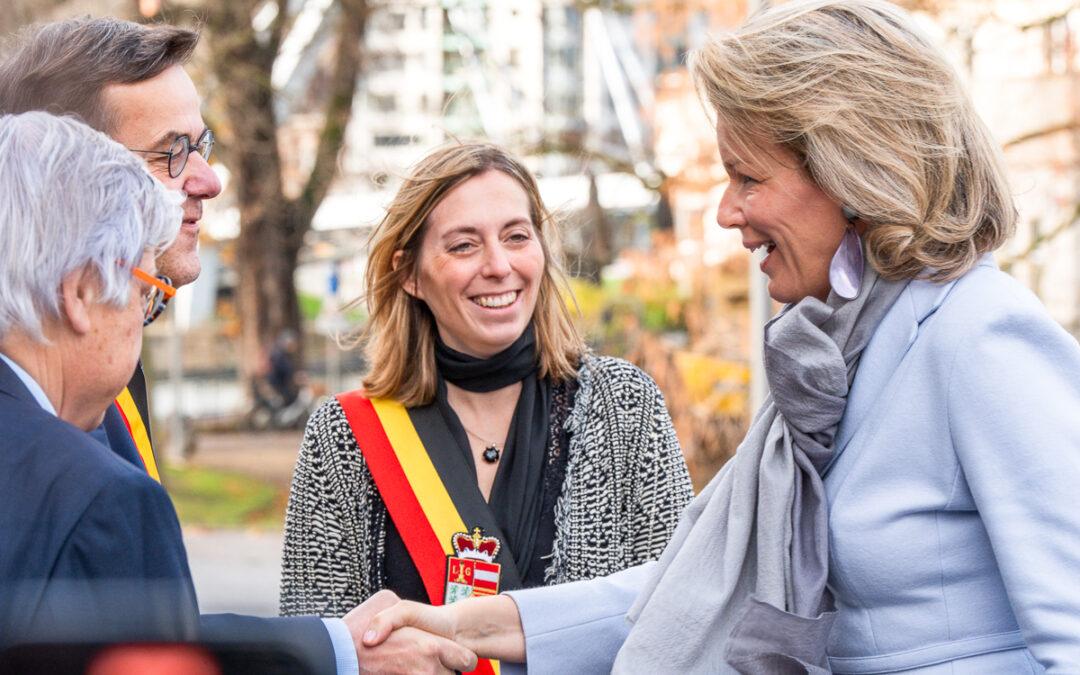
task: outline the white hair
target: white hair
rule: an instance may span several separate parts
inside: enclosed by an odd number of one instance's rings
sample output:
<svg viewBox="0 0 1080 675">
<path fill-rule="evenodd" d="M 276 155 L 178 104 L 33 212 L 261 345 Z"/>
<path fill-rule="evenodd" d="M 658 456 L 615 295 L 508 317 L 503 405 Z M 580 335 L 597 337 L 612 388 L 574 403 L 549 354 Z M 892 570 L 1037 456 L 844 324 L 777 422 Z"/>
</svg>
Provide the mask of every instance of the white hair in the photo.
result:
<svg viewBox="0 0 1080 675">
<path fill-rule="evenodd" d="M 37 112 L 0 116 L 0 338 L 15 329 L 43 342 L 42 319 L 60 316 L 60 283 L 71 273 L 90 266 L 97 274 L 102 284 L 102 301 L 122 308 L 130 299 L 131 268 L 138 265 L 145 252 L 157 256 L 177 236 L 182 220 L 181 197 L 151 177 L 141 161 L 121 145 L 75 119 Z"/>
</svg>

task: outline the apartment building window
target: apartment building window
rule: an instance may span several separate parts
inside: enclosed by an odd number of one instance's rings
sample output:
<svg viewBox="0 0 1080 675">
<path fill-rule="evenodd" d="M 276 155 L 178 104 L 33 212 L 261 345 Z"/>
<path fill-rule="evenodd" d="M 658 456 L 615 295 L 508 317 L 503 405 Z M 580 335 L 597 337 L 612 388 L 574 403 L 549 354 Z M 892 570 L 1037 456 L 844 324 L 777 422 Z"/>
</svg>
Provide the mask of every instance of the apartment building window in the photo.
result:
<svg viewBox="0 0 1080 675">
<path fill-rule="evenodd" d="M 1075 52 L 1075 37 L 1068 22 L 1068 14 L 1051 20 L 1044 24 L 1044 44 L 1046 68 L 1049 73 L 1058 75 L 1069 74 L 1073 71 Z"/>
<path fill-rule="evenodd" d="M 405 58 L 404 54 L 396 52 L 385 52 L 372 55 L 372 65 L 375 70 L 380 71 L 398 71 L 404 69 L 405 62 Z"/>
<path fill-rule="evenodd" d="M 414 135 L 392 134 L 376 134 L 374 137 L 374 145 L 377 147 L 397 147 L 415 144 L 420 142 L 419 137 Z"/>
<path fill-rule="evenodd" d="M 370 102 L 370 109 L 377 112 L 384 112 L 387 113 L 397 111 L 397 100 L 395 94 L 371 94 L 369 98 Z"/>
<path fill-rule="evenodd" d="M 383 10 L 374 12 L 371 18 L 371 28 L 379 32 L 392 32 L 404 30 L 406 23 L 406 16 L 404 12 L 396 11 Z"/>
</svg>

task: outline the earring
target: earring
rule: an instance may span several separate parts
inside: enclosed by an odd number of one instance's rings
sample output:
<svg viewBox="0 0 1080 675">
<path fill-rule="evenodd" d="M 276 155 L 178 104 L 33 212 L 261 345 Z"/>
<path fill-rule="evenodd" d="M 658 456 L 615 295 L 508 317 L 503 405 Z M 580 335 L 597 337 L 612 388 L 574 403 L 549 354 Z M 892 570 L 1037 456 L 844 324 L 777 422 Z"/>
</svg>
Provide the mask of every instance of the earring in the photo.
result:
<svg viewBox="0 0 1080 675">
<path fill-rule="evenodd" d="M 839 247 L 832 258 L 829 269 L 829 278 L 832 289 L 838 296 L 846 300 L 855 299 L 859 295 L 864 269 L 864 259 L 861 239 L 854 227 L 854 222 L 858 216 L 854 210 L 845 205 L 841 209 L 848 223 L 845 233 Z"/>
</svg>

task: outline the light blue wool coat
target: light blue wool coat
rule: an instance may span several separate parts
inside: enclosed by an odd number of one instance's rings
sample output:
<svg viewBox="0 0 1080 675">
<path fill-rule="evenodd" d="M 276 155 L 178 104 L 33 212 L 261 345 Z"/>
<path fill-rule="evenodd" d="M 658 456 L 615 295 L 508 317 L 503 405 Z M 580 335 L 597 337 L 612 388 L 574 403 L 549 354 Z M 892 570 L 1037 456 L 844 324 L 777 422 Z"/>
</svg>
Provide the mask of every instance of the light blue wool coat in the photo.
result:
<svg viewBox="0 0 1080 675">
<path fill-rule="evenodd" d="M 1018 282 L 998 270 L 989 257 L 953 284 L 912 281 L 879 326 L 862 358 L 837 437 L 838 456 L 824 477 L 830 508 L 830 586 L 839 610 L 829 645 L 831 665 L 836 673 L 912 672 L 921 675 L 980 675 L 1051 672 L 1080 673 L 1080 347 Z M 648 571 L 648 565 L 592 581 L 511 593 L 520 610 L 525 631 L 529 673 L 607 672 L 630 627 L 624 617 Z"/>
</svg>

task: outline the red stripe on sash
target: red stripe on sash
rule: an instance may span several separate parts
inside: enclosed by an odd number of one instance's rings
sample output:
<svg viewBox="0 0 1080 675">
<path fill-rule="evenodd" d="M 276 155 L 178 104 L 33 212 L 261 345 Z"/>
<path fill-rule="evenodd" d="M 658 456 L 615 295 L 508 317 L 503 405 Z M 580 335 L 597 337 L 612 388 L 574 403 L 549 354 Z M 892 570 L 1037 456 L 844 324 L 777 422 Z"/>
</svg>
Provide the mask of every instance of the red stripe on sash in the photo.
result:
<svg viewBox="0 0 1080 675">
<path fill-rule="evenodd" d="M 442 605 L 444 600 L 446 555 L 419 502 L 400 464 L 371 402 L 357 391 L 336 395 L 384 502 L 420 575 L 432 605 Z"/>
<path fill-rule="evenodd" d="M 137 446 L 137 444 L 134 440 L 134 435 L 132 431 L 132 426 L 125 413 L 122 406 L 118 402 L 114 402 L 114 405 L 119 413 L 127 429 L 129 436 L 132 436 L 133 442 L 136 446 L 136 452 L 145 469 L 149 474 L 149 468 L 146 463 L 145 459 Z"/>
<path fill-rule="evenodd" d="M 389 514 L 396 526 L 425 587 L 432 605 L 442 605 L 444 601 L 447 556 L 399 460 L 371 401 L 358 391 L 350 391 L 336 396 Z M 497 661 L 479 658 L 476 669 L 467 674 L 496 675 L 501 671 Z"/>
</svg>

